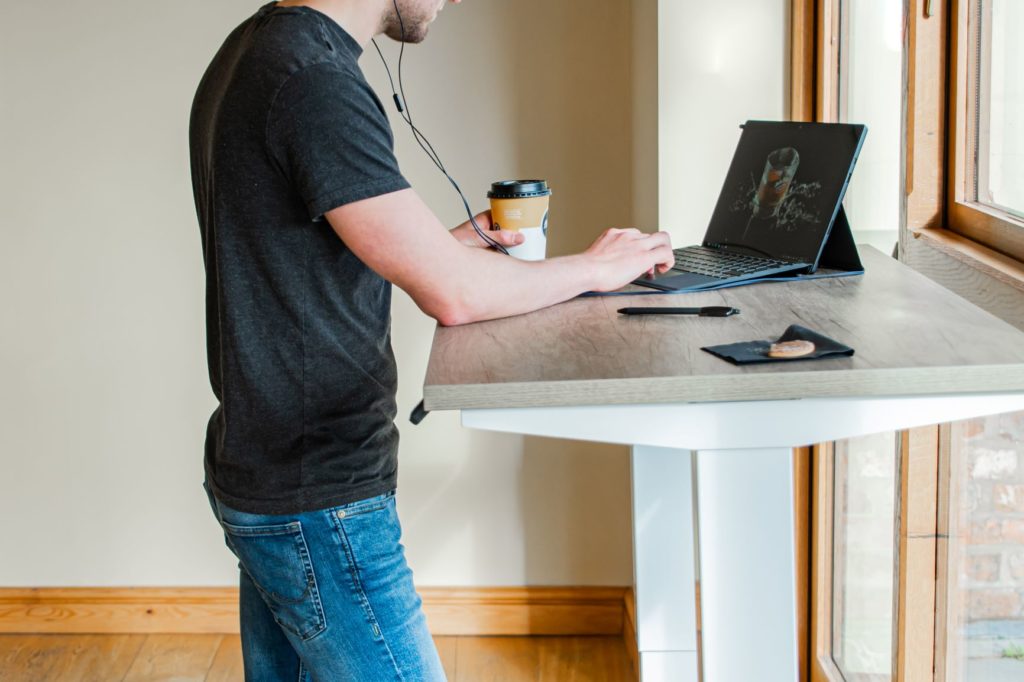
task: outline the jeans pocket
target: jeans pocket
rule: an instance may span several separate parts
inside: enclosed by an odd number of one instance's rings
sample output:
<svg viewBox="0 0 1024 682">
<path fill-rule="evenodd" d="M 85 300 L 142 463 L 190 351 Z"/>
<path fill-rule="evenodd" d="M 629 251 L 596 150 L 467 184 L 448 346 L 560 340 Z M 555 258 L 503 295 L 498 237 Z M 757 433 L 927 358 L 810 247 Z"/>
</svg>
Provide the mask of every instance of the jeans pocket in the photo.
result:
<svg viewBox="0 0 1024 682">
<path fill-rule="evenodd" d="M 327 628 L 312 565 L 300 522 L 296 521 L 282 524 L 268 525 L 241 526 L 222 521 L 229 545 L 238 557 L 243 567 L 261 593 L 278 624 L 305 641 Z"/>
<path fill-rule="evenodd" d="M 382 509 L 390 504 L 394 504 L 396 491 L 397 490 L 393 489 L 385 493 L 361 500 L 336 507 L 326 510 L 327 514 L 331 516 L 337 516 L 340 518 L 349 518 L 358 515 L 376 511 Z"/>
</svg>

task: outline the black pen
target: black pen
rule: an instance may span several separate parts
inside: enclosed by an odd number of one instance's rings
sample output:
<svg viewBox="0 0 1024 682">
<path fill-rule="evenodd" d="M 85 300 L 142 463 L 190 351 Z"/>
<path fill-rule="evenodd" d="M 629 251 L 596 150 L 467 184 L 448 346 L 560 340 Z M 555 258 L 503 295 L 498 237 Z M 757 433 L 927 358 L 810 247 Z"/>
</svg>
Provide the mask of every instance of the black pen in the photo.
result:
<svg viewBox="0 0 1024 682">
<path fill-rule="evenodd" d="M 740 313 L 739 309 L 723 306 L 711 306 L 709 307 L 628 307 L 619 309 L 618 312 L 625 315 L 646 315 L 650 314 L 661 315 L 695 315 L 707 317 L 726 317 Z"/>
</svg>

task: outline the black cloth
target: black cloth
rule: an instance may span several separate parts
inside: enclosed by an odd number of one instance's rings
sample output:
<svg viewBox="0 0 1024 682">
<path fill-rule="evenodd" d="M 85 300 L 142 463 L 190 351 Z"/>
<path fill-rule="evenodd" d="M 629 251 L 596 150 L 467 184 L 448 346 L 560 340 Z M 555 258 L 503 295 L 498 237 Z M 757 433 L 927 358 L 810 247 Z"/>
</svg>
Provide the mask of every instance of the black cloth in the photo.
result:
<svg viewBox="0 0 1024 682">
<path fill-rule="evenodd" d="M 391 130 L 382 106 L 356 64 L 362 47 L 328 16 L 306 7 L 279 8 L 270 2 L 231 33 L 210 64 L 195 94 L 190 121 L 191 171 L 206 270 L 206 316 L 209 377 L 219 404 L 208 422 L 204 462 L 206 478 L 217 498 L 239 511 L 263 514 L 288 514 L 321 509 L 381 494 L 397 486 L 396 367 L 390 341 L 391 285 L 361 262 L 323 219 L 324 212 L 344 204 L 408 188 L 395 160 Z"/>
<path fill-rule="evenodd" d="M 701 348 L 703 350 L 731 363 L 738 365 L 774 362 L 790 362 L 823 358 L 854 355 L 854 349 L 819 333 L 799 325 L 792 325 L 776 340 L 759 340 L 720 345 Z M 794 358 L 774 358 L 767 356 L 772 343 L 780 343 L 795 340 L 805 340 L 814 343 L 816 349 L 808 355 Z"/>
</svg>

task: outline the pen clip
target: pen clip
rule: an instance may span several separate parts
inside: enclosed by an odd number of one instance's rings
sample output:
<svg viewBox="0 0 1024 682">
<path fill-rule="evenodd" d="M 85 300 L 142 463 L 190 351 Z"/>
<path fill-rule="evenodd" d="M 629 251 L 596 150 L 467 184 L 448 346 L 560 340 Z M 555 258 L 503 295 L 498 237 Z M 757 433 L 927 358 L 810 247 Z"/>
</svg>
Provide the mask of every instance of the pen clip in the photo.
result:
<svg viewBox="0 0 1024 682">
<path fill-rule="evenodd" d="M 737 314 L 740 312 L 738 309 L 726 306 L 710 306 L 706 307 L 702 307 L 699 314 L 700 316 L 711 317 L 725 317 Z"/>
</svg>

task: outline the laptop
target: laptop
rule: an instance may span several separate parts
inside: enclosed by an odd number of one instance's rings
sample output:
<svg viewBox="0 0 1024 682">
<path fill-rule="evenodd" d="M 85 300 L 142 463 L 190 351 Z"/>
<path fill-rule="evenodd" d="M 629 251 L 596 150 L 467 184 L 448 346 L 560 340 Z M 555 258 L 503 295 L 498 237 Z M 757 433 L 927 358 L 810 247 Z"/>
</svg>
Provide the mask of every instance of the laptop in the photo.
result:
<svg viewBox="0 0 1024 682">
<path fill-rule="evenodd" d="M 634 284 L 666 291 L 684 291 L 717 288 L 772 277 L 785 277 L 813 273 L 822 265 L 822 252 L 846 251 L 844 261 L 860 263 L 841 204 L 866 135 L 866 126 L 857 124 L 748 121 L 742 127 L 741 136 L 702 245 L 675 248 L 676 265 L 665 273 L 634 280 Z M 831 237 L 843 243 L 825 249 Z"/>
</svg>

